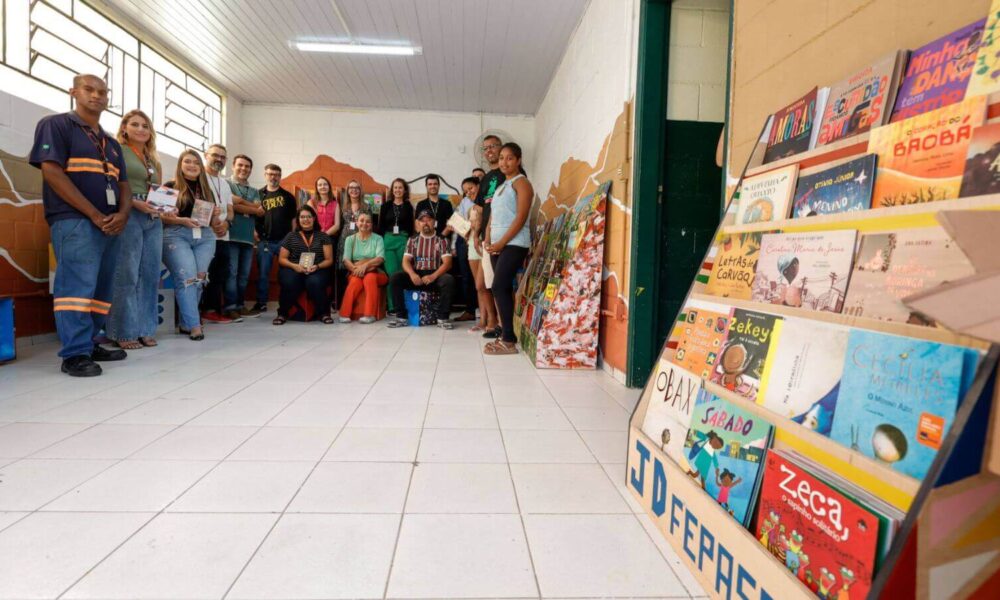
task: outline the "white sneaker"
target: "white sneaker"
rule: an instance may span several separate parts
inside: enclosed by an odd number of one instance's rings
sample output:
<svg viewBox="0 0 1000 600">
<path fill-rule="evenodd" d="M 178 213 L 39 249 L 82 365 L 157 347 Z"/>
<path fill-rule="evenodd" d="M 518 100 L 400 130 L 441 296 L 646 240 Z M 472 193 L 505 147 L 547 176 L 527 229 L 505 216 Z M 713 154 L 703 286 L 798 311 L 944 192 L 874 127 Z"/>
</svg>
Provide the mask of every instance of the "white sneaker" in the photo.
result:
<svg viewBox="0 0 1000 600">
<path fill-rule="evenodd" d="M 366 324 L 370 324 L 375 322 L 376 321 L 375 317 L 369 316 L 364 316 L 359 319 L 359 323 Z"/>
<path fill-rule="evenodd" d="M 341 316 L 338 320 L 339 323 L 344 324 L 348 324 L 352 322 L 352 321 L 350 317 L 345 317 Z"/>
</svg>

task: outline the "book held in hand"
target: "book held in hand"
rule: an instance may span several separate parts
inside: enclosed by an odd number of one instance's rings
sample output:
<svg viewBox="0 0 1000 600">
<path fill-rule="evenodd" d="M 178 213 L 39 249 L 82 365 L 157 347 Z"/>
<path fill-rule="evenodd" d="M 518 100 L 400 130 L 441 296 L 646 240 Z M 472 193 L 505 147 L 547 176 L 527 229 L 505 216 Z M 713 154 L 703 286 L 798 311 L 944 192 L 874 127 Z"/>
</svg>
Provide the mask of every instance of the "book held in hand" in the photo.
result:
<svg viewBox="0 0 1000 600">
<path fill-rule="evenodd" d="M 684 446 L 687 440 L 692 414 L 702 382 L 700 378 L 661 358 L 655 375 L 652 392 L 642 424 L 641 430 L 652 442 L 685 471 L 689 470 Z"/>
<path fill-rule="evenodd" d="M 773 428 L 767 420 L 703 389 L 699 394 L 691 420 L 690 432 L 685 447 L 692 475 L 701 485 L 728 513 L 746 528 L 753 516 L 752 508 L 757 497 L 765 454 L 771 443 Z"/>
<path fill-rule="evenodd" d="M 752 293 L 752 301 L 838 313 L 842 310 L 853 258 L 857 234 L 855 229 L 811 233 L 767 234 L 763 236 Z"/>
<path fill-rule="evenodd" d="M 796 187 L 791 217 L 797 218 L 862 210 L 868 209 L 871 202 L 871 193 L 875 175 L 876 155 L 868 155 L 840 164 L 810 175 L 800 175 Z"/>
<path fill-rule="evenodd" d="M 744 225 L 785 219 L 788 215 L 799 165 L 795 164 L 745 178 L 742 182 L 739 193 L 739 204 L 736 217 L 736 225 Z"/>
<path fill-rule="evenodd" d="M 895 100 L 898 83 L 907 55 L 906 51 L 896 51 L 881 58 L 873 64 L 868 65 L 831 87 L 829 96 L 822 118 L 816 146 L 821 146 L 842 139 L 863 133 L 874 127 L 880 126 L 887 122 Z"/>
<path fill-rule="evenodd" d="M 471 228 L 471 223 L 460 214 L 456 212 L 447 220 L 447 225 L 449 226 L 461 236 L 466 237 Z"/>
<path fill-rule="evenodd" d="M 966 97 L 966 90 L 975 62 L 987 19 L 981 19 L 912 51 L 896 99 L 890 121 L 894 123 L 960 102 Z"/>
<path fill-rule="evenodd" d="M 972 275 L 974 270 L 964 253 L 945 231 L 938 227 L 903 229 L 895 232 L 862 234 L 845 305 L 844 314 L 888 321 L 930 326 L 936 325 L 930 318 L 909 309 L 902 302 L 903 298 L 948 281 L 954 281 Z"/>
<path fill-rule="evenodd" d="M 299 257 L 298 264 L 304 268 L 309 269 L 315 265 L 316 252 L 302 252 Z"/>
<path fill-rule="evenodd" d="M 953 199 L 959 195 L 967 155 L 974 129 L 983 124 L 986 113 L 986 97 L 976 96 L 940 109 L 924 113 L 909 119 L 873 129 L 870 134 L 868 151 L 878 155 L 875 183 L 872 194 L 872 208 L 887 207 Z"/>
<path fill-rule="evenodd" d="M 210 227 L 215 204 L 211 202 L 196 199 L 193 204 L 192 211 L 192 218 L 196 220 L 203 227 Z"/>
<path fill-rule="evenodd" d="M 146 202 L 161 212 L 175 212 L 179 195 L 176 189 L 160 185 L 151 185 L 149 192 L 146 198 Z"/>
<path fill-rule="evenodd" d="M 772 450 L 767 453 L 757 512 L 755 537 L 790 572 L 821 598 L 865 598 L 871 586 L 879 546 L 880 520 L 871 511 L 825 483 L 809 471 L 794 462 L 782 451 Z"/>
</svg>

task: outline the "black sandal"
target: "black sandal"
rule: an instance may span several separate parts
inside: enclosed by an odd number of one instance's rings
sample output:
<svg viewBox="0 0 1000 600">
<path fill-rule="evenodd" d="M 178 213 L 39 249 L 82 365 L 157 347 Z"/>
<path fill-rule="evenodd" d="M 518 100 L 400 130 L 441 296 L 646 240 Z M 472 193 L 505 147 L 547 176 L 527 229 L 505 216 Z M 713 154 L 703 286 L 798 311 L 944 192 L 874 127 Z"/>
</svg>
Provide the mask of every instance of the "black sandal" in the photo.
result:
<svg viewBox="0 0 1000 600">
<path fill-rule="evenodd" d="M 322 323 L 327 324 L 327 325 L 332 324 L 335 322 L 331 315 L 326 315 L 321 318 Z"/>
<path fill-rule="evenodd" d="M 283 325 L 287 320 L 284 316 L 278 315 L 273 319 L 272 324 L 276 326 Z"/>
</svg>

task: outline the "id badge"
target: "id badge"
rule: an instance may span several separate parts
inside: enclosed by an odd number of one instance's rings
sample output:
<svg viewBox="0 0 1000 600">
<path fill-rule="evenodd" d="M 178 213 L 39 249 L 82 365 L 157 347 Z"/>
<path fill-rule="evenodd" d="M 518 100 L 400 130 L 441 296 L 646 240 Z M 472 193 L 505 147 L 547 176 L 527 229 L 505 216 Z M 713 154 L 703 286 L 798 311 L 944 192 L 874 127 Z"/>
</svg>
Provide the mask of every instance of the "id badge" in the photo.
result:
<svg viewBox="0 0 1000 600">
<path fill-rule="evenodd" d="M 352 231 L 356 230 L 356 224 L 355 222 L 351 222 L 350 225 L 350 230 Z"/>
<path fill-rule="evenodd" d="M 397 236 L 400 232 L 399 226 L 398 225 L 394 225 L 393 228 L 393 234 L 397 234 Z"/>
<path fill-rule="evenodd" d="M 114 190 L 109 186 L 106 190 L 106 201 L 109 206 L 117 206 L 117 201 L 116 196 Z"/>
<path fill-rule="evenodd" d="M 192 229 L 192 235 L 193 239 L 198 240 L 202 238 L 202 235 L 201 228 L 200 227 Z"/>
</svg>

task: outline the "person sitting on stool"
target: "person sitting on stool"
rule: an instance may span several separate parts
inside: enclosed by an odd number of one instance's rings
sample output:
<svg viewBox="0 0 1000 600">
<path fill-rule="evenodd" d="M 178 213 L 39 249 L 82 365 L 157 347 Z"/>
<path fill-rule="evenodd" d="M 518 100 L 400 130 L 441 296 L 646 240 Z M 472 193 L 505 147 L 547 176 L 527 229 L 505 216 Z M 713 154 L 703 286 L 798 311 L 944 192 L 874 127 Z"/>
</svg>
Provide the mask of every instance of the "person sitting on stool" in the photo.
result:
<svg viewBox="0 0 1000 600">
<path fill-rule="evenodd" d="M 273 325 L 281 325 L 285 323 L 293 306 L 304 289 L 315 308 L 319 313 L 318 317 L 324 324 L 332 324 L 333 320 L 329 312 L 329 302 L 327 291 L 330 281 L 329 268 L 333 263 L 333 250 L 331 238 L 319 228 L 317 214 L 310 205 L 303 205 L 298 211 L 296 218 L 297 231 L 289 232 L 281 243 L 278 262 L 280 266 L 278 276 L 280 288 L 278 314 L 273 321 Z M 312 261 L 301 260 L 304 253 L 312 253 Z"/>
<path fill-rule="evenodd" d="M 403 270 L 394 274 L 390 280 L 390 288 L 395 309 L 394 318 L 389 322 L 388 327 L 405 327 L 408 323 L 406 306 L 404 300 L 404 288 L 419 290 L 437 291 L 440 295 L 437 307 L 438 326 L 444 329 L 453 329 L 454 325 L 450 319 L 451 304 L 455 289 L 455 279 L 448 273 L 452 263 L 451 251 L 447 240 L 436 234 L 434 214 L 429 210 L 425 209 L 418 212 L 417 219 L 419 234 L 409 239 L 403 259 Z"/>
</svg>

